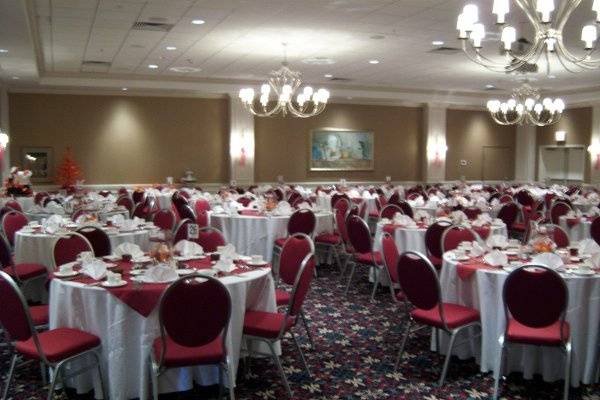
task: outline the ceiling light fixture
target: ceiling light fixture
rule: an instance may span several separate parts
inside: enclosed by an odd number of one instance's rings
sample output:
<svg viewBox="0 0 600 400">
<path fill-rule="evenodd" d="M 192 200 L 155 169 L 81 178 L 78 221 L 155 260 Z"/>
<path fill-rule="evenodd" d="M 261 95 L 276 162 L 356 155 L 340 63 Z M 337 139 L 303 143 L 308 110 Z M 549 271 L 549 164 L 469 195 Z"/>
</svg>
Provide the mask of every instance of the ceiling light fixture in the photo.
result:
<svg viewBox="0 0 600 400">
<path fill-rule="evenodd" d="M 193 19 L 191 22 L 192 24 L 197 25 L 201 25 L 205 23 L 205 21 L 201 19 Z"/>
<path fill-rule="evenodd" d="M 6 49 L 1 48 L 0 51 L 0 53 L 8 53 L 8 50 Z"/>
<path fill-rule="evenodd" d="M 173 46 L 166 46 L 166 50 L 171 51 L 177 50 L 177 47 Z"/>
<path fill-rule="evenodd" d="M 479 13 L 478 6 L 474 4 L 466 4 L 458 18 L 456 27 L 459 32 L 459 38 L 462 42 L 463 51 L 473 61 L 495 72 L 510 72 L 518 70 L 528 64 L 536 64 L 542 56 L 546 59 L 546 73 L 550 74 L 550 56 L 555 57 L 568 72 L 579 72 L 580 70 L 600 68 L 600 59 L 591 59 L 596 48 L 596 43 L 598 34 L 596 25 L 600 24 L 600 0 L 594 0 L 590 11 L 596 12 L 595 24 L 590 24 L 583 26 L 580 39 L 585 43 L 583 47 L 585 52 L 582 56 L 577 56 L 567 49 L 563 40 L 563 28 L 573 12 L 578 8 L 583 0 L 563 0 L 557 8 L 552 0 L 514 0 L 517 6 L 522 10 L 533 29 L 532 42 L 531 46 L 525 51 L 518 49 L 513 50 L 513 44 L 519 42 L 516 28 L 506 23 L 506 17 L 510 10 L 510 0 L 493 0 L 492 13 L 496 15 L 496 24 L 500 30 L 501 51 L 504 56 L 504 60 L 493 60 L 482 54 L 483 42 L 486 36 L 485 25 L 479 21 Z"/>
<path fill-rule="evenodd" d="M 434 40 L 433 42 L 432 40 L 432 45 L 435 46 L 443 46 L 445 42 L 440 40 Z"/>
<path fill-rule="evenodd" d="M 487 103 L 487 108 L 495 122 L 501 125 L 520 125 L 527 123 L 538 126 L 545 126 L 553 124 L 559 121 L 565 108 L 565 104 L 563 100 L 559 98 L 552 99 L 548 97 L 540 101 L 540 94 L 538 90 L 525 83 L 521 87 L 514 89 L 511 98 L 506 101 L 502 102 L 496 99 L 489 100 Z"/>
<path fill-rule="evenodd" d="M 148 67 L 150 69 L 157 69 L 159 68 L 158 65 L 154 64 L 149 64 Z"/>
<path fill-rule="evenodd" d="M 243 105 L 251 114 L 262 117 L 268 117 L 280 113 L 285 116 L 289 113 L 296 117 L 305 118 L 315 116 L 323 112 L 325 108 L 330 95 L 326 89 L 322 88 L 315 91 L 312 87 L 306 85 L 300 93 L 299 89 L 302 83 L 301 77 L 301 73 L 290 69 L 287 59 L 287 44 L 284 42 L 284 58 L 280 69 L 271 72 L 268 82 L 263 84 L 260 89 L 259 105 L 255 105 L 255 92 L 253 88 L 244 88 L 240 90 L 239 95 Z M 275 92 L 274 106 L 269 110 L 270 96 L 271 91 Z M 294 95 L 298 92 L 298 93 L 293 102 Z"/>
<path fill-rule="evenodd" d="M 485 88 L 489 90 L 497 88 L 494 86 L 496 85 L 491 84 L 487 84 L 486 83 Z"/>
<path fill-rule="evenodd" d="M 128 89 L 127 87 L 124 87 L 120 90 L 125 91 L 129 90 Z"/>
<path fill-rule="evenodd" d="M 334 76 L 331 74 L 325 74 L 324 77 L 327 78 L 331 78 Z"/>
<path fill-rule="evenodd" d="M 380 62 L 379 60 L 375 59 L 367 61 L 371 64 L 379 64 Z"/>
</svg>

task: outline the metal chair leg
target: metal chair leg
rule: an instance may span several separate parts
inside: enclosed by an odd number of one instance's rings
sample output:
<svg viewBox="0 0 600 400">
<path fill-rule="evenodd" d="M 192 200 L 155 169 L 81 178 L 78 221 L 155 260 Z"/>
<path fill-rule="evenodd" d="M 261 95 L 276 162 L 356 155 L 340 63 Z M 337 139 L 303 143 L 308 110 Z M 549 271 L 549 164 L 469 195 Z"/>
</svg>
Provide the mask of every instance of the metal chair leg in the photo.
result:
<svg viewBox="0 0 600 400">
<path fill-rule="evenodd" d="M 569 396 L 570 384 L 571 369 L 572 361 L 572 353 L 571 342 L 567 342 L 565 350 L 566 354 L 565 367 L 565 380 L 564 387 L 563 400 L 568 400 Z"/>
<path fill-rule="evenodd" d="M 224 392 L 224 382 L 223 365 L 221 364 L 220 363 L 218 368 L 219 370 L 219 386 L 218 399 L 220 400 L 223 398 Z"/>
<path fill-rule="evenodd" d="M 304 366 L 309 378 L 312 378 L 312 376 L 303 352 L 301 348 L 294 332 L 290 331 L 291 334 L 294 342 L 297 348 Z"/>
<path fill-rule="evenodd" d="M 14 375 L 14 372 L 17 360 L 17 355 L 15 352 L 12 357 L 8 374 L 5 383 L 5 385 L 3 393 L 2 400 L 6 400 L 8 395 L 9 388 Z"/>
<path fill-rule="evenodd" d="M 153 362 L 151 358 L 150 361 L 149 366 L 150 370 L 151 386 L 153 400 L 158 400 L 158 375 Z"/>
<path fill-rule="evenodd" d="M 504 336 L 501 336 L 499 340 L 500 348 L 500 353 L 497 360 L 496 369 L 494 372 L 495 379 L 494 383 L 493 400 L 497 400 L 499 392 L 499 386 L 502 375 L 503 360 L 505 353 Z"/>
<path fill-rule="evenodd" d="M 371 296 L 371 300 L 372 302 L 375 301 L 375 295 L 379 284 L 380 274 L 380 270 L 377 268 L 375 268 L 375 279 Z M 390 285 L 392 284 L 390 281 Z"/>
<path fill-rule="evenodd" d="M 304 311 L 300 311 L 300 314 L 301 320 L 307 333 L 311 349 L 312 351 L 315 348 L 314 343 L 312 336 L 312 334 L 309 328 L 309 326 L 305 316 Z"/>
<path fill-rule="evenodd" d="M 45 386 L 49 383 L 47 382 L 46 365 L 42 362 L 39 363 L 40 367 L 40 370 L 42 381 L 43 386 Z"/>
<path fill-rule="evenodd" d="M 341 272 L 342 266 L 342 262 L 341 264 L 339 253 L 337 248 L 338 247 L 334 245 L 330 247 L 332 247 L 334 256 L 336 260 L 337 265 Z"/>
<path fill-rule="evenodd" d="M 274 345 L 273 343 L 269 341 L 265 341 L 268 345 L 270 349 L 273 358 L 278 369 L 283 382 L 285 388 L 288 394 L 289 398 L 292 398 L 293 396 L 292 392 L 289 385 L 279 358 L 275 350 Z"/>
<path fill-rule="evenodd" d="M 98 354 L 98 351 L 93 351 L 94 358 L 96 359 L 97 367 L 102 393 L 104 399 L 108 399 L 110 396 L 106 387 L 105 383 L 100 354 Z"/>
<path fill-rule="evenodd" d="M 343 265 L 340 272 L 340 280 L 343 281 L 346 271 L 348 263 L 349 263 L 350 257 L 349 255 L 346 255 Z"/>
<path fill-rule="evenodd" d="M 347 296 L 351 283 L 355 270 L 356 264 L 354 263 L 352 263 L 349 277 L 347 283 L 344 293 L 344 296 Z"/>
<path fill-rule="evenodd" d="M 449 364 L 452 354 L 452 350 L 454 346 L 454 344 L 458 331 L 453 331 L 451 335 L 449 344 L 446 357 L 444 363 L 441 376 L 439 380 L 438 385 L 439 387 L 443 386 L 446 376 L 448 370 Z"/>
<path fill-rule="evenodd" d="M 400 348 L 398 352 L 397 359 L 395 363 L 394 370 L 395 371 L 398 369 L 404 350 L 407 340 L 410 334 L 411 324 L 412 326 L 412 321 L 410 318 L 407 323 L 406 331 L 402 341 L 401 344 Z"/>
<path fill-rule="evenodd" d="M 59 378 L 60 375 L 61 377 L 63 363 L 61 362 L 56 365 L 56 366 L 52 375 L 51 380 L 50 387 L 49 387 L 47 399 L 50 400 L 54 399 L 54 394 L 56 383 Z M 63 382 L 63 386 L 65 384 L 64 380 Z"/>
</svg>

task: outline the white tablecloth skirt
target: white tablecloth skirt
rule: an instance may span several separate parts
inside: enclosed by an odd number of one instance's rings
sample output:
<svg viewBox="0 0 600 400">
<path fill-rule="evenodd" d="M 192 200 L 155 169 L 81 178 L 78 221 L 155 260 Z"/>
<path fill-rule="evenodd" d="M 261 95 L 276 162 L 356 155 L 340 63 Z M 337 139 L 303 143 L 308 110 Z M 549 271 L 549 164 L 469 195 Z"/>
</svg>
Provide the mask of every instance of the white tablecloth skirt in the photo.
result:
<svg viewBox="0 0 600 400">
<path fill-rule="evenodd" d="M 158 313 L 156 309 L 146 318 L 102 288 L 85 286 L 73 282 L 53 280 L 50 287 L 50 328 L 67 327 L 80 329 L 99 336 L 102 341 L 102 351 L 103 369 L 111 400 L 122 400 L 134 398 L 146 399 L 149 394 L 150 383 L 149 378 L 148 359 L 153 341 L 159 336 Z M 274 283 L 269 270 L 257 270 L 243 277 L 228 277 L 221 280 L 230 291 L 232 306 L 231 319 L 226 344 L 228 355 L 232 368 L 225 380 L 235 379 L 242 343 L 243 323 L 245 311 L 249 309 L 274 312 L 276 308 L 274 292 Z M 202 385 L 218 384 L 218 367 L 203 367 L 171 369 L 159 377 L 159 392 L 163 393 L 190 390 L 194 381 Z M 86 393 L 94 387 L 99 388 L 99 383 L 95 371 L 91 371 L 69 380 L 68 386 L 76 388 L 78 393 Z M 182 308 L 182 318 L 188 312 L 193 312 L 193 306 Z M 71 363 L 72 367 L 77 368 L 77 363 Z"/>
<path fill-rule="evenodd" d="M 569 236 L 570 242 L 577 242 L 582 240 L 591 238 L 591 222 L 586 219 L 582 220 L 577 224 L 576 224 L 571 227 L 567 224 L 567 219 L 564 215 L 559 218 L 559 226 L 566 231 Z"/>
<path fill-rule="evenodd" d="M 480 348 L 478 339 L 471 344 L 457 347 L 453 353 L 464 359 L 475 355 L 480 364 L 482 372 L 494 371 L 499 353 L 498 339 L 505 329 L 505 318 L 502 299 L 503 285 L 508 274 L 502 270 L 478 270 L 470 278 L 463 280 L 458 277 L 456 269 L 457 263 L 445 255 L 440 279 L 443 301 L 475 308 L 480 311 L 483 332 Z M 569 306 L 566 319 L 570 323 L 573 354 L 572 363 L 571 384 L 577 387 L 580 383 L 589 384 L 595 380 L 595 364 L 598 354 L 600 311 L 600 276 L 586 277 L 566 275 L 565 281 L 569 290 Z M 561 380 L 564 376 L 564 356 L 560 349 L 511 344 L 504 372 L 522 372 L 526 379 L 531 379 L 534 374 L 541 374 L 544 380 L 549 381 Z M 443 334 L 442 349 L 447 349 L 447 336 Z"/>
<path fill-rule="evenodd" d="M 28 211 L 34 204 L 34 197 L 32 196 L 30 197 L 16 197 L 15 200 L 19 203 L 21 207 L 24 212 Z M 3 197 L 1 198 L 0 199 L 0 208 L 4 206 L 8 201 L 13 200 L 11 197 Z"/>
<path fill-rule="evenodd" d="M 96 212 L 100 221 L 105 222 L 111 217 L 117 215 L 123 215 L 125 219 L 130 219 L 129 211 L 124 210 L 118 210 L 120 211 L 100 212 Z M 26 214 L 27 218 L 31 221 L 35 221 L 42 222 L 42 220 L 46 219 L 53 215 L 48 213 L 32 213 L 28 212 L 24 214 Z"/>
<path fill-rule="evenodd" d="M 238 254 L 251 255 L 261 255 L 268 261 L 272 261 L 273 251 L 273 244 L 276 239 L 287 236 L 287 224 L 290 216 L 271 216 L 267 217 L 245 216 L 237 215 L 232 217 L 228 215 L 220 215 L 212 214 L 210 217 L 210 225 L 220 230 L 224 235 L 228 243 L 232 243 L 235 247 Z M 330 212 L 316 214 L 316 220 L 315 235 L 324 232 L 331 232 L 333 229 L 333 217 Z"/>
</svg>

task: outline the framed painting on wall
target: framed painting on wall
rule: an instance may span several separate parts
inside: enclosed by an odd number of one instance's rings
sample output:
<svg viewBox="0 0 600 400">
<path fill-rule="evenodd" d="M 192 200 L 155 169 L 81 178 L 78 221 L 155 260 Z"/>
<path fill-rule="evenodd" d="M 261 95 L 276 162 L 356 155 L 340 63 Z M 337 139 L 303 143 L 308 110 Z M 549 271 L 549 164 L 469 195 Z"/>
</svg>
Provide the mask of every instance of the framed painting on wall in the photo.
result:
<svg viewBox="0 0 600 400">
<path fill-rule="evenodd" d="M 22 169 L 28 169 L 32 172 L 31 183 L 45 183 L 52 182 L 53 162 L 53 148 L 49 147 L 22 147 L 21 152 L 21 161 Z"/>
<path fill-rule="evenodd" d="M 357 130 L 330 128 L 313 129 L 310 134 L 309 155 L 309 171 L 365 171 L 374 169 L 374 136 L 373 132 L 365 130 Z"/>
</svg>

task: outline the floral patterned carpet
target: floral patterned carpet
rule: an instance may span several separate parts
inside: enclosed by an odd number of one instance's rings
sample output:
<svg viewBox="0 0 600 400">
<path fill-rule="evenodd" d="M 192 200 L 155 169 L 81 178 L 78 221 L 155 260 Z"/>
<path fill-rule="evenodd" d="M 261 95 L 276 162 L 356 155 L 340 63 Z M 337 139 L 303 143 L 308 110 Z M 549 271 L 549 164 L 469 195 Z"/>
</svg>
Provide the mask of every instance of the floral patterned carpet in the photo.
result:
<svg viewBox="0 0 600 400">
<path fill-rule="evenodd" d="M 311 326 L 316 348 L 311 351 L 302 326 L 296 327 L 312 373 L 312 379 L 307 376 L 291 339 L 284 340 L 282 361 L 295 399 L 421 399 L 425 400 L 458 399 L 490 399 L 494 381 L 490 373 L 481 373 L 473 360 L 462 361 L 452 358 L 446 384 L 440 388 L 436 384 L 444 357 L 430 351 L 428 330 L 423 330 L 409 341 L 404 359 L 398 371 L 394 372 L 393 367 L 401 336 L 401 309 L 392 303 L 388 292 L 381 289 L 374 302 L 370 302 L 370 288 L 365 271 L 355 279 L 355 284 L 346 299 L 341 294 L 343 290 L 337 270 L 321 265 L 318 279 L 314 280 L 312 290 L 304 307 Z M 267 359 L 253 360 L 248 375 L 240 366 L 236 394 L 237 399 L 286 399 L 286 395 L 275 366 Z M 547 383 L 538 378 L 527 382 L 518 374 L 513 374 L 502 384 L 502 399 L 562 399 L 562 382 Z M 37 366 L 20 369 L 8 397 L 15 400 L 41 399 L 46 397 Z M 161 400 L 215 398 L 218 390 L 212 388 L 195 388 L 188 392 L 160 396 Z M 571 389 L 571 399 L 600 400 L 600 384 Z M 9 356 L 6 348 L 0 348 L 0 369 L 3 381 L 8 369 Z M 93 399 L 93 395 L 77 396 L 70 392 L 58 391 L 56 399 Z"/>
</svg>

